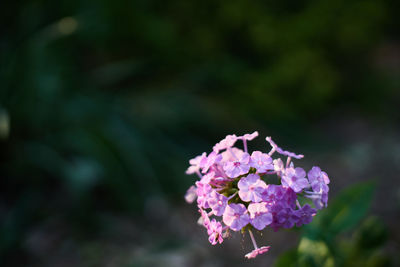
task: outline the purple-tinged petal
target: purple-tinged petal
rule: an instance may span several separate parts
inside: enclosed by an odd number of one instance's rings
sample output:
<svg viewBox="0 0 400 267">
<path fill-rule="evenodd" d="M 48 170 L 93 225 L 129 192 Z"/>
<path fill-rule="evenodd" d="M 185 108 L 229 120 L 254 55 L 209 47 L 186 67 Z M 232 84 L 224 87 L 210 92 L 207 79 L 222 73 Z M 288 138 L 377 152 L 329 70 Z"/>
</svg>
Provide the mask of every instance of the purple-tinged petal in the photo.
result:
<svg viewBox="0 0 400 267">
<path fill-rule="evenodd" d="M 255 249 L 249 253 L 244 256 L 249 259 L 254 258 L 259 255 L 260 255 L 269 251 L 270 247 L 271 246 L 265 246 Z"/>
<path fill-rule="evenodd" d="M 215 190 L 210 193 L 210 197 L 208 199 L 208 203 L 213 212 L 216 216 L 222 216 L 228 203 L 228 199 L 227 197 L 223 195 L 218 193 Z"/>
<path fill-rule="evenodd" d="M 318 167 L 314 166 L 308 173 L 308 178 L 310 182 L 312 188 L 314 192 L 320 192 L 321 190 L 321 188 L 324 192 L 328 192 L 329 188 L 325 185 L 329 184 L 330 180 L 327 174 L 324 172 Z"/>
<path fill-rule="evenodd" d="M 206 173 L 211 166 L 218 163 L 222 160 L 222 155 L 219 154 L 213 151 L 207 157 L 202 159 L 201 164 L 203 167 L 202 173 Z"/>
<path fill-rule="evenodd" d="M 200 180 L 201 183 L 204 184 L 209 184 L 211 180 L 211 179 L 215 177 L 215 172 L 211 171 L 212 172 L 209 172 L 203 176 Z"/>
<path fill-rule="evenodd" d="M 268 154 L 263 153 L 259 151 L 254 151 L 251 156 L 250 166 L 257 169 L 257 171 L 261 173 L 265 172 L 269 170 L 274 170 L 274 167 L 272 159 Z"/>
<path fill-rule="evenodd" d="M 245 134 L 242 136 L 236 137 L 239 139 L 250 141 L 257 137 L 258 136 L 258 132 L 256 131 L 251 134 Z"/>
<path fill-rule="evenodd" d="M 218 153 L 221 150 L 229 148 L 234 146 L 234 145 L 238 138 L 236 135 L 227 135 L 227 136 L 213 147 L 213 150 Z"/>
<path fill-rule="evenodd" d="M 223 222 L 228 226 L 234 231 L 238 231 L 248 224 L 249 222 L 249 215 L 247 214 L 247 210 L 245 206 L 242 204 L 229 204 L 226 208 L 224 213 L 223 216 Z"/>
<path fill-rule="evenodd" d="M 202 225 L 208 229 L 208 226 L 210 222 L 210 220 L 207 214 L 204 210 L 200 208 L 199 211 L 199 212 L 201 216 L 198 221 L 198 223 Z"/>
<path fill-rule="evenodd" d="M 306 173 L 305 172 L 302 168 L 298 168 L 294 169 L 293 167 L 288 167 L 283 174 L 282 179 L 282 185 L 287 186 L 291 188 L 297 193 L 301 192 L 303 189 L 309 186 L 309 184 L 306 178 L 305 177 Z"/>
<path fill-rule="evenodd" d="M 207 232 L 209 236 L 209 242 L 213 245 L 218 244 L 216 243 L 221 243 L 223 242 L 222 233 L 222 224 L 214 219 L 212 219 L 207 226 Z"/>
<path fill-rule="evenodd" d="M 245 152 L 239 148 L 233 147 L 228 150 L 221 153 L 222 157 L 222 161 L 220 161 L 224 163 L 227 162 L 231 161 L 235 161 L 238 159 L 242 158 L 242 157 Z"/>
<path fill-rule="evenodd" d="M 186 174 L 191 174 L 195 173 L 199 171 L 201 167 L 201 163 L 204 158 L 206 158 L 206 153 L 204 152 L 203 154 L 196 157 L 190 160 L 189 161 L 189 162 L 191 166 L 186 170 Z"/>
<path fill-rule="evenodd" d="M 312 208 L 307 204 L 306 204 L 298 210 L 296 212 L 299 218 L 297 222 L 296 221 L 296 226 L 299 227 L 305 224 L 309 224 L 312 220 L 314 215 L 315 217 L 316 213 L 316 210 Z"/>
<path fill-rule="evenodd" d="M 239 193 L 239 197 L 244 201 L 248 202 L 250 201 L 255 202 L 259 202 L 262 200 L 264 191 L 267 187 L 267 186 L 264 181 L 263 182 L 257 174 L 250 174 L 247 176 L 242 178 L 238 183 Z"/>
<path fill-rule="evenodd" d="M 243 153 L 242 157 L 239 160 L 227 162 L 224 164 L 223 168 L 227 176 L 231 178 L 234 178 L 244 174 L 248 173 L 250 169 L 249 163 L 250 157 L 248 153 Z"/>
<path fill-rule="evenodd" d="M 298 154 L 296 154 L 292 152 L 283 150 L 283 149 L 278 146 L 277 145 L 271 138 L 272 137 L 266 137 L 266 142 L 267 140 L 270 144 L 273 150 L 279 153 L 279 154 L 298 159 L 300 159 L 304 157 L 304 155 Z"/>
<path fill-rule="evenodd" d="M 198 197 L 197 198 L 197 203 L 199 207 L 207 209 L 208 208 L 209 208 L 208 202 L 209 194 L 211 193 L 212 189 L 212 187 L 208 184 L 204 184 L 198 181 L 199 182 L 196 182 L 197 189 L 196 192 Z"/>
<path fill-rule="evenodd" d="M 284 164 L 280 158 L 273 160 L 273 163 L 274 169 L 277 173 L 278 176 L 281 176 L 285 169 L 285 168 Z"/>
<path fill-rule="evenodd" d="M 194 201 L 197 197 L 197 188 L 195 186 L 191 186 L 187 191 L 185 195 L 185 199 L 187 203 L 193 203 Z"/>
<path fill-rule="evenodd" d="M 268 225 L 272 223 L 273 219 L 272 215 L 269 211 L 266 205 L 266 203 L 253 203 L 249 205 L 248 210 L 250 214 L 250 222 L 257 230 L 261 230 L 265 228 Z"/>
</svg>

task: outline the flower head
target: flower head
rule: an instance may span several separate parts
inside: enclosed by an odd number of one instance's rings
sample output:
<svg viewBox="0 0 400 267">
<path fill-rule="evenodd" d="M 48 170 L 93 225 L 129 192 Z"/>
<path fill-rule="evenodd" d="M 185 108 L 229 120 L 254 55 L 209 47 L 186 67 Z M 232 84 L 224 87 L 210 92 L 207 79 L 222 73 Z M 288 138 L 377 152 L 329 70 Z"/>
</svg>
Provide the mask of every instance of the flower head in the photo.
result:
<svg viewBox="0 0 400 267">
<path fill-rule="evenodd" d="M 270 137 L 266 138 L 272 148 L 269 153 L 258 151 L 248 151 L 247 142 L 258 136 L 258 132 L 241 136 L 228 135 L 214 146 L 212 152 L 208 154 L 204 153 L 190 160 L 190 165 L 186 171 L 187 174 L 196 174 L 200 178 L 186 191 L 185 200 L 190 203 L 196 201 L 201 216 L 197 222 L 207 229 L 209 243 L 213 245 L 222 243 L 224 238 L 230 237 L 231 231 L 248 231 L 255 250 L 245 255 L 246 258 L 253 258 L 268 251 L 270 247 L 266 246 L 258 247 L 252 232 L 255 229 L 260 230 L 269 227 L 276 231 L 282 228 L 289 228 L 310 223 L 319 209 L 327 206 L 329 188 L 328 185 L 330 181 L 327 174 L 318 167 L 314 167 L 307 173 L 300 167 L 295 167 L 291 162 L 292 158 L 300 159 L 304 156 L 284 150 L 276 145 Z M 299 196 L 311 199 L 314 204 L 301 204 Z M 238 140 L 243 141 L 243 148 L 234 147 Z M 274 157 L 275 152 L 279 153 L 278 157 Z"/>
</svg>

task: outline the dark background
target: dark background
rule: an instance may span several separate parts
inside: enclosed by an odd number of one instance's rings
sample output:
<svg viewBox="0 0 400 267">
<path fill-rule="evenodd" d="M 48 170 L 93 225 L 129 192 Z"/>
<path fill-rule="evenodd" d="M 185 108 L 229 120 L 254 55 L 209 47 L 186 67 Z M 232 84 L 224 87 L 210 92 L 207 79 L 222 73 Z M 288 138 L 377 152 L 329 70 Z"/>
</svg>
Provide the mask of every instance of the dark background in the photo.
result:
<svg viewBox="0 0 400 267">
<path fill-rule="evenodd" d="M 331 181 L 331 200 L 350 185 L 372 180 L 373 192 L 364 213 L 334 246 L 341 247 L 346 243 L 355 250 L 355 255 L 334 253 L 335 265 L 367 266 L 358 261 L 366 255 L 379 255 L 369 266 L 394 266 L 399 263 L 400 176 L 400 51 L 398 1 L 391 0 L 271 1 L 246 0 L 218 1 L 97 0 L 67 1 L 23 0 L 0 2 L 0 266 L 229 266 L 264 266 L 289 249 L 297 249 L 303 230 L 268 232 L 261 238 L 272 247 L 271 251 L 253 261 L 245 261 L 242 256 L 251 250 L 248 238 L 239 234 L 215 248 L 208 243 L 205 231 L 196 225 L 196 207 L 185 204 L 183 194 L 196 178 L 184 175 L 189 159 L 209 149 L 227 134 L 241 134 L 258 130 L 261 136 L 250 144 L 250 149 L 267 150 L 264 136 L 272 136 L 281 147 L 306 155 L 298 164 L 307 169 L 317 164 L 330 175 Z M 378 232 L 370 239 L 380 241 L 371 247 L 363 248 L 362 231 L 371 232 L 369 226 Z"/>
</svg>

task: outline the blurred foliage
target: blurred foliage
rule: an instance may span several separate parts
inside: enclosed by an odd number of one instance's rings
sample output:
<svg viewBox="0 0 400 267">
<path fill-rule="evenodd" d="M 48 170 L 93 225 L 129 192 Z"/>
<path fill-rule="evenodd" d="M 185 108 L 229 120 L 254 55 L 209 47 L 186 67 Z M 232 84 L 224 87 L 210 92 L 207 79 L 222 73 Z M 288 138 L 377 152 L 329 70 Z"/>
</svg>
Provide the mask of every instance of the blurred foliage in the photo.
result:
<svg viewBox="0 0 400 267">
<path fill-rule="evenodd" d="M 179 199 L 191 181 L 183 175 L 187 159 L 209 148 L 211 143 L 229 133 L 241 133 L 268 127 L 269 132 L 278 133 L 295 143 L 305 136 L 302 132 L 309 124 L 343 108 L 350 108 L 367 116 L 396 120 L 399 116 L 399 69 L 390 62 L 391 55 L 396 53 L 397 32 L 399 25 L 394 0 L 280 1 L 217 1 L 97 0 L 77 1 L 20 0 L 0 3 L 0 169 L 0 255 L 24 253 L 23 240 L 32 227 L 50 218 L 61 217 L 81 236 L 95 232 L 100 214 L 105 211 L 140 214 L 148 198 L 158 194 L 171 200 Z M 387 47 L 394 47 L 393 53 L 386 54 Z"/>
<path fill-rule="evenodd" d="M 313 222 L 303 228 L 299 244 L 297 249 L 291 250 L 282 254 L 275 264 L 276 267 L 305 266 L 323 266 L 327 267 L 334 266 L 395 266 L 388 255 L 383 250 L 388 237 L 387 229 L 379 218 L 372 216 L 366 217 L 370 205 L 373 197 L 374 184 L 368 183 L 353 186 L 343 191 L 332 201 L 327 209 L 323 210 L 314 218 Z"/>
</svg>

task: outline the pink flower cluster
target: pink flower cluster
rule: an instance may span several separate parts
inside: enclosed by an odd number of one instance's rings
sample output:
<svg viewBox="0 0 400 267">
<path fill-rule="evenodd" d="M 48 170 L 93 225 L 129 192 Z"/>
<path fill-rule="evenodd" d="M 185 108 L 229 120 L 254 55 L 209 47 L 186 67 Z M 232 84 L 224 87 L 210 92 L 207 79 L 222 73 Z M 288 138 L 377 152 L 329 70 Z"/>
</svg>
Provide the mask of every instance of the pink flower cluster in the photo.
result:
<svg viewBox="0 0 400 267">
<path fill-rule="evenodd" d="M 269 226 L 276 231 L 281 228 L 290 228 L 310 223 L 317 210 L 327 206 L 329 186 L 329 177 L 318 167 L 313 167 L 307 174 L 303 168 L 293 166 L 292 158 L 300 160 L 303 156 L 282 149 L 275 144 L 270 137 L 265 138 L 272 148 L 269 152 L 254 151 L 250 154 L 247 148 L 247 142 L 258 136 L 258 132 L 243 135 L 243 136 L 229 135 L 214 146 L 212 152 L 208 154 L 204 153 L 189 161 L 190 166 L 185 173 L 190 174 L 198 174 L 199 180 L 188 189 L 185 198 L 190 204 L 196 200 L 200 215 L 199 223 L 205 227 L 209 236 L 209 242 L 214 245 L 223 242 L 223 238 L 227 237 L 230 231 L 248 231 L 255 249 L 244 256 L 248 258 L 253 258 L 268 251 L 270 246 L 257 247 L 252 231 L 255 229 L 260 231 Z M 310 199 L 315 208 L 306 203 L 302 205 L 298 199 L 298 195 Z M 243 150 L 235 147 L 237 141 L 243 141 Z M 278 153 L 278 157 L 273 158 L 274 154 Z M 279 156 L 287 158 L 283 161 Z M 277 179 L 271 176 L 277 176 Z"/>
</svg>

